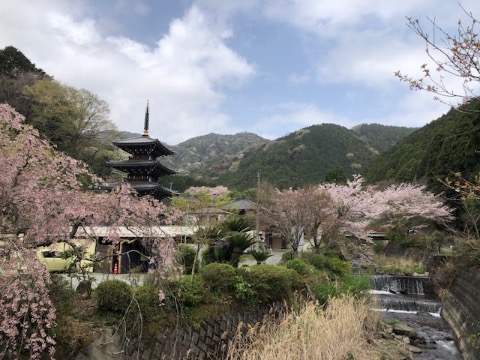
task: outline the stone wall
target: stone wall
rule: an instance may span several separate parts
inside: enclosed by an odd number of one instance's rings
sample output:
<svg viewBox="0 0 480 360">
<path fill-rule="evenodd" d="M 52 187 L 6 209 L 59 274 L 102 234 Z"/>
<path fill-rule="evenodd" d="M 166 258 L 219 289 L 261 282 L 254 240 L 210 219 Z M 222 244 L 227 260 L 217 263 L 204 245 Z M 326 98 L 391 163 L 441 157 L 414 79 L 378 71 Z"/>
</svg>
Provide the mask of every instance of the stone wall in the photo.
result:
<svg viewBox="0 0 480 360">
<path fill-rule="evenodd" d="M 442 310 L 442 316 L 451 327 L 457 339 L 457 344 L 465 360 L 476 360 L 480 359 L 480 272 L 466 270 L 456 275 L 452 282 L 444 299 Z"/>
<path fill-rule="evenodd" d="M 226 314 L 220 314 L 217 318 L 204 321 L 199 327 L 194 327 L 183 324 L 179 326 L 166 328 L 161 331 L 152 339 L 138 343 L 125 344 L 118 334 L 112 335 L 109 328 L 105 335 L 85 349 L 77 356 L 76 360 L 94 359 L 95 360 L 128 359 L 154 360 L 161 359 L 168 360 L 191 359 L 199 360 L 208 359 L 224 359 L 229 346 L 239 327 L 244 331 L 266 317 L 275 317 L 282 306 L 261 308 L 255 312 L 233 312 Z"/>
</svg>

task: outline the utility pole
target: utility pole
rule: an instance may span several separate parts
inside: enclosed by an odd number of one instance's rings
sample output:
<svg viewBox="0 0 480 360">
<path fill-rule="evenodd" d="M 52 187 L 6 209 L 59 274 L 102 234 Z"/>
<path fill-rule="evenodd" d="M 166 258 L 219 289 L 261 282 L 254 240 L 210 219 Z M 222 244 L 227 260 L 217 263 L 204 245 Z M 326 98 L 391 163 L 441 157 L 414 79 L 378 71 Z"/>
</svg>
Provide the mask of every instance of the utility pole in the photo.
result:
<svg viewBox="0 0 480 360">
<path fill-rule="evenodd" d="M 257 251 L 259 248 L 259 201 L 260 181 L 260 171 L 258 171 L 257 174 L 257 183 L 256 202 L 256 242 L 257 240 L 256 247 Z"/>
</svg>

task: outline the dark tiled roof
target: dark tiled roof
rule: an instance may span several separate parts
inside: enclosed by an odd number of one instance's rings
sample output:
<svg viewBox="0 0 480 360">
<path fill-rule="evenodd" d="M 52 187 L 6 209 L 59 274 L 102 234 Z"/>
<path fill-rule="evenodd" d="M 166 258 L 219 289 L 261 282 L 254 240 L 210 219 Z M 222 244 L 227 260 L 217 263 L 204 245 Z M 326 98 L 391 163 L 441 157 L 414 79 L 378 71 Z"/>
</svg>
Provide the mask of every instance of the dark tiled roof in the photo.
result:
<svg viewBox="0 0 480 360">
<path fill-rule="evenodd" d="M 256 208 L 256 203 L 250 200 L 246 199 L 240 199 L 242 200 L 237 200 L 233 202 L 224 205 L 223 208 L 228 209 L 250 210 L 255 210 Z"/>
<path fill-rule="evenodd" d="M 169 149 L 165 146 L 157 139 L 153 139 L 147 136 L 141 136 L 137 137 L 123 140 L 117 140 L 113 142 L 114 145 L 127 152 L 131 153 L 131 151 L 139 148 L 140 147 L 150 147 L 151 154 L 154 156 L 159 156 L 172 155 L 175 153 Z"/>
<path fill-rule="evenodd" d="M 145 194 L 149 194 L 159 198 L 169 197 L 175 194 L 175 191 L 165 188 L 158 183 L 146 182 L 131 182 L 130 185 L 141 195 Z M 112 190 L 116 187 L 120 185 L 120 183 L 110 183 L 106 184 L 103 184 L 101 188 L 105 190 Z"/>
<path fill-rule="evenodd" d="M 175 171 L 170 169 L 162 164 L 156 160 L 124 160 L 122 161 L 108 161 L 107 165 L 111 167 L 128 173 L 136 170 L 142 173 L 159 176 L 162 175 L 168 175 L 175 174 Z"/>
</svg>

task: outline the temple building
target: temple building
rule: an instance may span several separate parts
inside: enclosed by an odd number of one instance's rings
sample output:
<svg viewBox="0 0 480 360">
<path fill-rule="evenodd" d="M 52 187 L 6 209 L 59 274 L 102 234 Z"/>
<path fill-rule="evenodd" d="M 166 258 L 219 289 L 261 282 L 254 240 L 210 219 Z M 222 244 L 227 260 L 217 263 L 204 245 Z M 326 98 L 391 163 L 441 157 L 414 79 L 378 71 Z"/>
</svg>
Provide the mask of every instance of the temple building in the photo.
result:
<svg viewBox="0 0 480 360">
<path fill-rule="evenodd" d="M 159 200 L 173 196 L 173 191 L 162 186 L 158 182 L 159 177 L 174 174 L 176 172 L 161 164 L 158 158 L 164 156 L 173 155 L 173 152 L 166 147 L 157 139 L 150 138 L 148 133 L 149 129 L 149 106 L 147 101 L 147 106 L 145 115 L 144 132 L 142 136 L 132 138 L 124 140 L 113 141 L 113 144 L 131 155 L 128 160 L 116 161 L 108 161 L 107 165 L 120 171 L 127 173 L 126 181 L 130 183 L 135 190 L 141 195 L 151 195 Z M 117 183 L 104 184 L 104 188 L 111 190 L 120 184 Z"/>
</svg>

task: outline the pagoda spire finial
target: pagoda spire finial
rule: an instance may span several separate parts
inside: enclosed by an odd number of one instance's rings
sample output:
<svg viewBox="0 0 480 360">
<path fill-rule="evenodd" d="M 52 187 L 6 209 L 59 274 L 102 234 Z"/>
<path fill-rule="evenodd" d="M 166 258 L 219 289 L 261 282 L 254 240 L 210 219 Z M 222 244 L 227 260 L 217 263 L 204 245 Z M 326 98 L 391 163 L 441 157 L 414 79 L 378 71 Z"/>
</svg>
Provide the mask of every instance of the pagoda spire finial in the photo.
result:
<svg viewBox="0 0 480 360">
<path fill-rule="evenodd" d="M 143 136 L 148 137 L 149 125 L 149 101 L 147 100 L 146 112 L 145 114 L 144 131 Z"/>
</svg>

